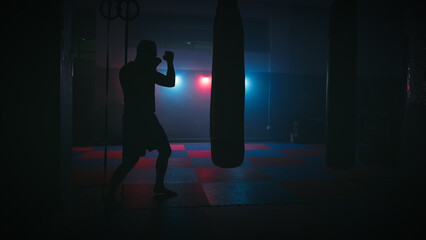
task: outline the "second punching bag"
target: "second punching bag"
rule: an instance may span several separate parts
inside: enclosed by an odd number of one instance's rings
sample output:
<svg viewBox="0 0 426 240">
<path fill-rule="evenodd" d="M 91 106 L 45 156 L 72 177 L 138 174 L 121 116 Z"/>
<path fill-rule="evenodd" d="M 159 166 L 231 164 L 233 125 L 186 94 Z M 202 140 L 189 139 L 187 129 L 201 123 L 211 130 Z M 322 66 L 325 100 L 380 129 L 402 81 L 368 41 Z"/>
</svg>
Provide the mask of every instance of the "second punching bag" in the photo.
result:
<svg viewBox="0 0 426 240">
<path fill-rule="evenodd" d="M 335 0 L 331 5 L 330 11 L 329 32 L 329 53 L 327 79 L 327 89 L 326 138 L 326 162 L 328 167 L 335 169 L 347 169 L 354 166 L 356 159 L 356 76 L 357 70 L 356 66 L 357 60 L 357 25 L 356 0 Z"/>
<path fill-rule="evenodd" d="M 237 0 L 218 0 L 214 25 L 213 40 L 212 86 L 211 91 L 210 116 L 210 133 L 212 161 L 217 167 L 230 168 L 236 167 L 242 164 L 244 157 L 244 111 L 245 89 L 244 48 L 244 38 L 243 27 L 238 5 Z"/>
</svg>

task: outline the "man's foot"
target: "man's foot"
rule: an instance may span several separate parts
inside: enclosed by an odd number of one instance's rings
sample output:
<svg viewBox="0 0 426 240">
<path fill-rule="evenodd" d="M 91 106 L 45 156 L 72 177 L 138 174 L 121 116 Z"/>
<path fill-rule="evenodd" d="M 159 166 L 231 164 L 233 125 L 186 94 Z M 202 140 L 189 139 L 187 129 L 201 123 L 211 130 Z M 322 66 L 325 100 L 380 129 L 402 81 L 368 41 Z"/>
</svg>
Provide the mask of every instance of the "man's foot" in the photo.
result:
<svg viewBox="0 0 426 240">
<path fill-rule="evenodd" d="M 177 193 L 172 191 L 168 189 L 164 186 L 155 186 L 153 190 L 154 193 L 163 194 L 170 196 L 177 196 Z"/>
</svg>

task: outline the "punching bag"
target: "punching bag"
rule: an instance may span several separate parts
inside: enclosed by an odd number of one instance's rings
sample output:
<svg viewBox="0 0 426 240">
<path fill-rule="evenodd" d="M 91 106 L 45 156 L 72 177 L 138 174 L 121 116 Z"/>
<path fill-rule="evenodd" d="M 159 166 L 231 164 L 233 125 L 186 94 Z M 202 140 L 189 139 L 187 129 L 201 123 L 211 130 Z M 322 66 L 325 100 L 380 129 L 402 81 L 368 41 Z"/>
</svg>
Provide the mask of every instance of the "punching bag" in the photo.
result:
<svg viewBox="0 0 426 240">
<path fill-rule="evenodd" d="M 353 167 L 356 161 L 356 78 L 357 46 L 357 37 L 356 0 L 335 0 L 331 5 L 330 11 L 329 32 L 329 54 L 327 76 L 327 88 L 326 127 L 326 163 L 328 167 L 335 169 L 347 169 Z"/>
<path fill-rule="evenodd" d="M 210 133 L 212 161 L 216 166 L 224 168 L 231 168 L 236 167 L 242 164 L 244 157 L 244 111 L 245 89 L 244 48 L 244 36 L 242 22 L 238 6 L 237 0 L 218 0 L 216 14 L 214 23 L 213 44 L 212 81 L 210 111 Z"/>
</svg>

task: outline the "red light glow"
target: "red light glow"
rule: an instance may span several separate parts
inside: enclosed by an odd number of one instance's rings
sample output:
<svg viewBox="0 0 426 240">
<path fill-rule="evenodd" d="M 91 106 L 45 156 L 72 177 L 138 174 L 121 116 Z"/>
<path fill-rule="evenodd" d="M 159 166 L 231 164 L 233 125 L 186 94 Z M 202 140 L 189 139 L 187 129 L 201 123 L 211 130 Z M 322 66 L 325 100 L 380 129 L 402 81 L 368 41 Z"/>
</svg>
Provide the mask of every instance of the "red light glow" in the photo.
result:
<svg viewBox="0 0 426 240">
<path fill-rule="evenodd" d="M 211 77 L 209 76 L 201 76 L 199 77 L 198 78 L 198 84 L 200 88 L 205 89 L 210 89 L 211 87 Z"/>
</svg>

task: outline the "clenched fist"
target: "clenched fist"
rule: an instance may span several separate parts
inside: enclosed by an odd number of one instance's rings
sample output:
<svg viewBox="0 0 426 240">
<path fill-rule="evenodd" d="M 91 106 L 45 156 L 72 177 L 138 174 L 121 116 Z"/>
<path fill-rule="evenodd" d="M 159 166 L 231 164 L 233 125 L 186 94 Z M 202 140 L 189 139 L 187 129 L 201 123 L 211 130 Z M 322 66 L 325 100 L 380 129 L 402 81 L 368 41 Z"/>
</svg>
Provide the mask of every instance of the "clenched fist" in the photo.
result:
<svg viewBox="0 0 426 240">
<path fill-rule="evenodd" d="M 174 53 L 170 51 L 165 51 L 165 53 L 163 57 L 164 60 L 168 62 L 171 61 L 173 61 L 174 57 Z"/>
</svg>

